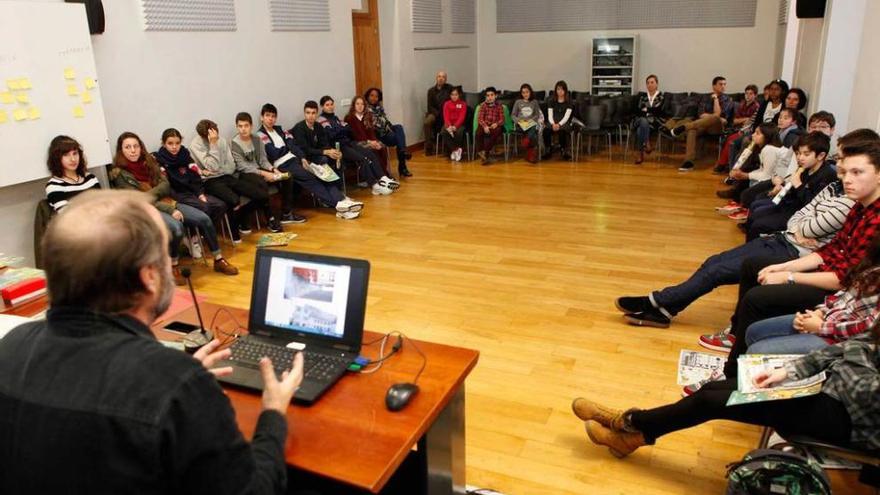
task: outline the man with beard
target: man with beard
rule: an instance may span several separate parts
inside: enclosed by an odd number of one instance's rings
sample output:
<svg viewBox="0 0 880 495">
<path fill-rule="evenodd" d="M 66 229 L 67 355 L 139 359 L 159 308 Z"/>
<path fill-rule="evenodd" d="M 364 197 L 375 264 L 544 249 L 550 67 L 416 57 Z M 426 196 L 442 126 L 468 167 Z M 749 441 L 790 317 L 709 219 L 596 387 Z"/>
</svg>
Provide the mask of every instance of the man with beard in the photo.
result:
<svg viewBox="0 0 880 495">
<path fill-rule="evenodd" d="M 277 379 L 268 358 L 260 363 L 265 384 L 260 415 L 251 445 L 247 443 L 236 425 L 234 410 L 213 376 L 231 372 L 227 369 L 210 369 L 214 362 L 228 356 L 229 350 L 215 352 L 220 342 L 214 341 L 193 356 L 162 346 L 148 328 L 169 306 L 174 288 L 167 248 L 168 236 L 160 217 L 145 193 L 108 191 L 82 193 L 53 221 L 42 238 L 50 306 L 46 319 L 17 326 L 0 343 L 0 494 L 58 493 L 95 494 L 140 493 L 284 493 L 287 485 L 284 452 L 287 430 L 286 409 L 302 378 L 302 357 L 297 355 L 290 372 Z"/>
</svg>

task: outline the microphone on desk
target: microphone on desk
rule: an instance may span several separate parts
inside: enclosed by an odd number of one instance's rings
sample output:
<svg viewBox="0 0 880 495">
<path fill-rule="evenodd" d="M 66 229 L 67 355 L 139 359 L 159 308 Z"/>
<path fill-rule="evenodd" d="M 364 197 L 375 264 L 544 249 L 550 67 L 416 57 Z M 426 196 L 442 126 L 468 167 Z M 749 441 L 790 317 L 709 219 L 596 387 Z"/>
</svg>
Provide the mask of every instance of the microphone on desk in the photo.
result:
<svg viewBox="0 0 880 495">
<path fill-rule="evenodd" d="M 196 352 L 201 348 L 209 343 L 213 339 L 213 335 L 204 328 L 203 321 L 198 302 L 191 280 L 191 270 L 188 268 L 181 268 L 181 275 L 186 279 L 196 311 L 199 322 L 199 330 L 195 330 L 187 334 L 182 340 L 186 352 L 192 354 Z"/>
</svg>

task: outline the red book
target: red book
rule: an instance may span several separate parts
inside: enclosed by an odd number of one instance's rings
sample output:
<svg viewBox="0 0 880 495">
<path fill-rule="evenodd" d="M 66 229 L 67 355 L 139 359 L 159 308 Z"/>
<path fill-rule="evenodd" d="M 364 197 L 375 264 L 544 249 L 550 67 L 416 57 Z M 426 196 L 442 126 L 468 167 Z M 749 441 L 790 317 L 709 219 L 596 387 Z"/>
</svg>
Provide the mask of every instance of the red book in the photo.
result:
<svg viewBox="0 0 880 495">
<path fill-rule="evenodd" d="M 31 298 L 45 293 L 46 289 L 46 278 L 33 278 L 21 281 L 8 286 L 0 290 L 0 294 L 7 305 L 14 305 Z"/>
</svg>

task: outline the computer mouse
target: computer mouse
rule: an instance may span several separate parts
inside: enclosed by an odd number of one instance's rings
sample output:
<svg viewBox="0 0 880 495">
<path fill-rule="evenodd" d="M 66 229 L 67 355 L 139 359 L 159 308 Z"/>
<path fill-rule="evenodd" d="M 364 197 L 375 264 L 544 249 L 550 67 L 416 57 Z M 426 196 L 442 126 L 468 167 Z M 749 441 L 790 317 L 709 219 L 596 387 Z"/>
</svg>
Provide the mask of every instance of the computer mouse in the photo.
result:
<svg viewBox="0 0 880 495">
<path fill-rule="evenodd" d="M 404 408 L 419 391 L 419 387 L 414 383 L 396 383 L 389 388 L 386 395 L 386 406 L 389 411 L 399 411 Z"/>
</svg>

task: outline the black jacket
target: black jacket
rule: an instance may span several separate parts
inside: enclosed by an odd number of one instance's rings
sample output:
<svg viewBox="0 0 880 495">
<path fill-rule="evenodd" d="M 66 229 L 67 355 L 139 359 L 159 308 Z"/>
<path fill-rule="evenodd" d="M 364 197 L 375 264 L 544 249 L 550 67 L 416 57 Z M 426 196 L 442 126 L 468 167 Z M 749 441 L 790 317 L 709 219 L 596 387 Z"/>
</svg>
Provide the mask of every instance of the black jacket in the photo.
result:
<svg viewBox="0 0 880 495">
<path fill-rule="evenodd" d="M 427 112 L 435 115 L 438 119 L 442 119 L 442 109 L 445 102 L 450 99 L 450 94 L 453 87 L 448 82 L 439 88 L 435 85 L 428 89 L 427 94 Z"/>
<path fill-rule="evenodd" d="M 305 154 L 305 158 L 313 162 L 322 160 L 323 155 L 323 151 L 331 148 L 329 141 L 323 128 L 317 121 L 311 130 L 304 119 L 298 123 L 289 131 L 293 136 L 295 142 L 302 150 Z"/>
<path fill-rule="evenodd" d="M 147 326 L 131 317 L 100 314 L 76 308 L 52 308 L 46 320 L 20 325 L 0 341 L 0 492 L 6 495 L 53 493 L 78 494 L 197 494 L 284 493 L 286 482 L 284 451 L 287 425 L 284 417 L 276 412 L 262 412 L 251 446 L 238 430 L 233 409 L 214 377 L 193 357 L 159 344 Z"/>
</svg>

